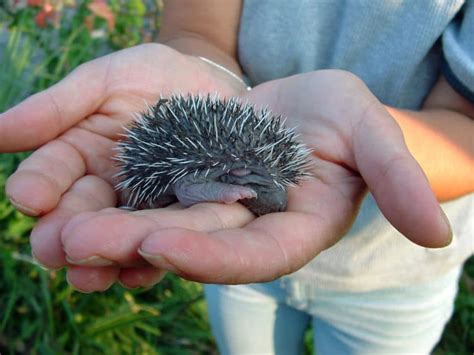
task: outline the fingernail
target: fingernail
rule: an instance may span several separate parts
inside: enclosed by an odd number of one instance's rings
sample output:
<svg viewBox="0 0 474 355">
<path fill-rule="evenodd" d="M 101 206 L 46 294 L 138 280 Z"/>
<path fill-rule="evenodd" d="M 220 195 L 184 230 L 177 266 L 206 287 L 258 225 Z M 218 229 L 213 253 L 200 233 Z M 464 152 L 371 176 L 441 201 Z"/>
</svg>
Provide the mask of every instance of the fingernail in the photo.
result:
<svg viewBox="0 0 474 355">
<path fill-rule="evenodd" d="M 41 263 L 34 253 L 35 252 L 31 251 L 32 258 L 37 265 L 43 269 L 49 271 L 57 271 L 63 268 L 62 266 L 58 267 L 53 267 L 47 266 Z"/>
<path fill-rule="evenodd" d="M 66 260 L 71 264 L 81 266 L 99 267 L 103 266 L 107 266 L 116 265 L 113 261 L 105 259 L 101 257 L 97 256 L 94 255 L 84 259 L 76 260 L 70 258 L 70 257 L 66 256 Z"/>
<path fill-rule="evenodd" d="M 447 228 L 448 229 L 447 234 L 448 234 L 445 246 L 447 246 L 451 244 L 453 237 L 453 232 L 451 226 L 451 225 L 447 216 L 441 207 L 440 208 L 440 214 L 443 219 L 445 223 L 445 228 Z"/>
<path fill-rule="evenodd" d="M 127 289 L 131 290 L 140 288 L 142 286 L 129 286 L 125 284 L 119 279 L 117 281 L 120 286 Z"/>
<path fill-rule="evenodd" d="M 70 282 L 68 273 L 66 273 L 66 280 L 69 286 L 73 288 L 74 290 L 82 293 L 87 294 L 94 292 L 95 291 L 88 291 L 82 290 L 78 288 L 75 286 Z"/>
<path fill-rule="evenodd" d="M 144 283 L 140 286 L 145 290 L 146 290 L 150 289 L 162 281 L 167 274 L 169 272 L 166 270 L 160 270 L 160 273 L 156 279 L 155 279 L 150 283 Z"/>
<path fill-rule="evenodd" d="M 22 213 L 29 216 L 36 216 L 40 214 L 40 212 L 30 208 L 24 206 L 17 201 L 11 197 L 9 197 L 9 200 L 12 205 L 18 210 Z"/>
<path fill-rule="evenodd" d="M 154 280 L 153 284 L 148 285 L 144 285 L 145 288 L 148 289 L 152 287 L 163 280 L 167 274 L 168 273 L 167 270 L 161 270 L 161 272 L 157 279 Z"/>
<path fill-rule="evenodd" d="M 137 289 L 148 290 L 152 288 L 157 284 L 162 281 L 165 276 L 166 276 L 167 272 L 166 270 L 161 270 L 159 276 L 150 283 L 142 283 L 138 285 L 134 286 L 128 285 L 123 282 L 120 278 L 117 280 L 120 285 L 125 288 L 130 289 Z"/>
<path fill-rule="evenodd" d="M 154 254 L 150 254 L 146 252 L 145 253 L 142 249 L 138 249 L 138 253 L 144 258 L 155 266 L 156 266 L 162 269 L 176 273 L 180 272 L 179 271 L 179 270 L 164 257 L 160 255 Z"/>
</svg>

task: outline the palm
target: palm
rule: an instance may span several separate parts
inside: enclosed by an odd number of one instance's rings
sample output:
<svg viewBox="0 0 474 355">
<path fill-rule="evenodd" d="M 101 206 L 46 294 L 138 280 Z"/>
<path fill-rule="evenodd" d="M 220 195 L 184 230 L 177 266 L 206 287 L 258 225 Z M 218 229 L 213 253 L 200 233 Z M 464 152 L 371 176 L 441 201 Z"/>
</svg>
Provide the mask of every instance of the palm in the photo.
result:
<svg viewBox="0 0 474 355">
<path fill-rule="evenodd" d="M 76 122 L 69 122 L 72 126 L 59 136 L 57 140 L 70 143 L 84 159 L 85 165 L 85 173 L 97 176 L 111 184 L 114 183 L 112 177 L 115 173 L 115 165 L 111 158 L 114 154 L 113 148 L 116 140 L 120 138 L 124 126 L 133 119 L 132 114 L 143 110 L 147 103 L 154 103 L 161 95 L 165 96 L 173 92 L 206 92 L 217 90 L 230 95 L 235 89 L 230 84 L 211 77 L 206 77 L 206 72 L 202 70 L 206 65 L 162 46 L 152 45 L 147 45 L 127 50 L 99 59 L 95 65 L 94 72 L 98 75 L 89 79 L 90 86 L 79 88 L 88 91 L 87 95 L 95 98 L 89 101 L 96 104 L 90 106 L 86 117 L 76 117 Z M 78 93 L 78 99 L 82 98 L 83 92 Z M 54 100 L 59 101 L 63 97 L 59 97 Z M 66 100 L 72 100 L 70 95 Z"/>
<path fill-rule="evenodd" d="M 13 202 L 26 214 L 42 216 L 32 235 L 32 247 L 37 258 L 48 267 L 60 267 L 67 264 L 60 239 L 61 230 L 67 222 L 80 213 L 114 207 L 118 199 L 113 189 L 116 168 L 112 157 L 115 153 L 113 149 L 125 125 L 133 118 L 132 114 L 143 110 L 147 103 L 152 103 L 162 95 L 166 96 L 173 92 L 220 92 L 224 95 L 230 95 L 242 88 L 224 75 L 215 74 L 208 65 L 196 58 L 185 56 L 164 46 L 156 45 L 144 45 L 103 57 L 82 66 L 67 78 L 52 88 L 36 95 L 1 115 L 0 136 L 0 151 L 9 152 L 41 147 L 20 165 L 18 170 L 9 180 L 7 191 Z"/>
<path fill-rule="evenodd" d="M 423 173 L 406 148 L 399 128 L 383 107 L 359 79 L 345 72 L 322 71 L 293 77 L 264 84 L 253 89 L 245 98 L 258 105 L 265 105 L 288 118 L 287 125 L 297 127 L 302 139 L 314 150 L 313 177 L 289 191 L 289 204 L 287 212 L 266 215 L 251 221 L 241 228 L 229 229 L 218 228 L 214 231 L 205 233 L 176 228 L 172 229 L 157 228 L 153 233 L 146 233 L 140 247 L 141 253 L 150 263 L 176 272 L 186 278 L 207 282 L 240 283 L 266 281 L 297 270 L 342 237 L 351 225 L 368 185 L 382 211 L 395 227 L 413 241 L 422 245 L 435 246 L 445 244 L 447 232 L 436 201 Z"/>
<path fill-rule="evenodd" d="M 214 204 L 200 204 L 184 210 L 162 209 L 129 213 L 110 211 L 80 216 L 68 224 L 63 232 L 64 246 L 69 256 L 76 260 L 84 260 L 91 255 L 98 255 L 123 265 L 140 265 L 140 255 L 159 269 L 170 270 L 186 278 L 206 282 L 241 283 L 269 280 L 296 270 L 337 241 L 351 225 L 368 183 L 382 210 L 396 227 L 417 243 L 433 246 L 445 237 L 437 221 L 439 217 L 437 204 L 421 171 L 406 149 L 398 128 L 376 100 L 361 83 L 350 76 L 331 73 L 321 73 L 286 79 L 261 85 L 244 97 L 258 105 L 267 105 L 274 111 L 288 117 L 288 125 L 298 127 L 304 141 L 314 149 L 313 177 L 289 191 L 288 212 L 271 214 L 254 219 L 239 205 L 221 206 Z M 416 191 L 416 200 L 397 200 L 402 191 Z M 432 241 L 422 239 L 425 233 L 435 237 Z M 102 244 L 92 243 L 100 237 Z M 114 227 L 105 231 L 105 225 Z"/>
</svg>

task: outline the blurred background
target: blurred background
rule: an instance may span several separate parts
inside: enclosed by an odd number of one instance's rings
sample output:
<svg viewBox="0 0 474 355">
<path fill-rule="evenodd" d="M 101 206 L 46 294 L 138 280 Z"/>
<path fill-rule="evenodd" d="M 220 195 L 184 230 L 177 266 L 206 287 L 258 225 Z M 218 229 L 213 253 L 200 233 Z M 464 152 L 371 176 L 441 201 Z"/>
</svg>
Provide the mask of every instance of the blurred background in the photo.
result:
<svg viewBox="0 0 474 355">
<path fill-rule="evenodd" d="M 31 257 L 28 236 L 35 221 L 16 212 L 5 197 L 4 189 L 6 180 L 27 153 L 0 155 L 0 354 L 216 354 L 215 345 L 208 325 L 201 285 L 169 275 L 158 285 L 150 289 L 127 290 L 115 285 L 105 293 L 81 294 L 71 289 L 65 279 L 65 272 L 43 270 Z M 106 53 L 145 42 L 153 42 L 159 30 L 162 0 L 89 0 L 0 0 L 0 112 L 4 111 L 24 98 L 57 82 L 79 64 Z M 434 354 L 474 354 L 474 257 L 465 266 L 456 303 L 455 312 Z M 305 338 L 307 354 L 311 353 L 311 331 Z"/>
</svg>

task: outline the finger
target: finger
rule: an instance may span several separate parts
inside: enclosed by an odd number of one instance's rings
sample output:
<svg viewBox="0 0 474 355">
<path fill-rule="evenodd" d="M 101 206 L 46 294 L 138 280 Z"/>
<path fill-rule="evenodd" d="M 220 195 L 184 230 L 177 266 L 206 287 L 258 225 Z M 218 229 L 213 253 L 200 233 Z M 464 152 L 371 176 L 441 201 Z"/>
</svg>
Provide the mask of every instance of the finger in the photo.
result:
<svg viewBox="0 0 474 355">
<path fill-rule="evenodd" d="M 74 147 L 64 142 L 56 140 L 44 146 L 35 152 L 21 163 L 16 171 L 8 180 L 6 186 L 6 192 L 12 203 L 22 212 L 28 215 L 36 216 L 49 211 L 57 205 L 61 196 L 77 179 L 85 174 L 86 169 L 85 164 L 81 156 Z"/>
<path fill-rule="evenodd" d="M 297 270 L 311 260 L 323 250 L 334 244 L 350 226 L 356 214 L 357 201 L 361 199 L 361 195 L 344 196 L 333 188 L 320 182 L 305 182 L 299 189 L 297 198 L 290 194 L 289 210 L 302 210 L 289 212 L 268 214 L 251 222 L 240 229 L 219 230 L 209 233 L 200 232 L 182 228 L 164 229 L 152 233 L 140 246 L 139 253 L 151 264 L 161 269 L 168 270 L 188 279 L 203 282 L 232 284 L 268 281 Z"/>
<path fill-rule="evenodd" d="M 32 252 L 37 260 L 46 267 L 54 269 L 67 265 L 60 235 L 63 226 L 76 215 L 82 212 L 102 210 L 107 207 L 115 206 L 116 202 L 116 195 L 112 187 L 100 178 L 93 176 L 85 176 L 76 182 L 63 196 L 58 206 L 54 211 L 39 219 L 31 234 L 30 240 L 32 248 Z"/>
<path fill-rule="evenodd" d="M 107 267 L 84 267 L 70 266 L 67 271 L 67 280 L 70 285 L 80 292 L 87 293 L 99 291 L 99 292 L 107 290 L 109 288 L 117 281 L 120 270 L 119 268 L 111 266 Z"/>
<path fill-rule="evenodd" d="M 62 242 L 69 261 L 79 265 L 88 265 L 91 258 L 112 261 L 123 266 L 142 266 L 146 264 L 137 252 L 138 248 L 143 240 L 156 230 L 180 226 L 200 231 L 211 231 L 219 229 L 238 227 L 251 221 L 254 217 L 248 210 L 239 204 L 227 205 L 208 203 L 203 203 L 183 210 L 167 209 L 147 210 L 125 213 L 121 210 L 115 210 L 116 212 L 105 213 L 99 212 L 84 217 L 80 215 L 69 222 L 62 231 Z"/>
<path fill-rule="evenodd" d="M 159 268 L 173 272 L 187 279 L 201 282 L 235 284 L 269 281 L 298 269 L 324 249 L 328 247 L 328 240 L 334 237 L 325 235 L 321 238 L 316 238 L 315 229 L 320 231 L 324 222 L 311 215 L 291 212 L 286 212 L 284 218 L 268 215 L 262 217 L 242 229 L 223 230 L 212 233 L 207 233 L 177 228 L 160 230 L 150 235 L 142 244 L 139 250 L 140 254 L 151 264 Z"/>
<path fill-rule="evenodd" d="M 79 129 L 72 129 L 61 137 L 41 147 L 21 163 L 17 170 L 7 181 L 6 192 L 13 204 L 22 212 L 28 215 L 36 216 L 45 214 L 55 208 L 64 192 L 78 179 L 87 173 L 99 176 L 112 183 L 112 177 L 115 172 L 116 168 L 110 158 L 113 154 L 114 142 L 91 132 Z"/>
<path fill-rule="evenodd" d="M 296 107 L 303 115 L 314 116 L 316 111 L 323 122 L 331 122 L 331 130 L 327 133 L 320 125 L 304 126 L 314 141 L 315 151 L 320 154 L 329 148 L 332 157 L 341 157 L 332 161 L 342 161 L 351 168 L 359 171 L 373 194 L 382 213 L 401 233 L 417 244 L 429 247 L 444 247 L 451 241 L 451 231 L 446 217 L 440 208 L 436 199 L 421 168 L 410 154 L 404 142 L 402 133 L 395 121 L 361 81 L 347 72 L 319 71 L 310 75 L 319 85 L 312 85 L 310 80 L 298 80 L 297 76 L 289 79 L 285 79 L 285 83 L 293 83 L 297 86 L 274 86 L 270 83 L 264 84 L 251 91 L 248 95 L 255 100 L 260 101 L 268 95 L 277 98 L 286 97 L 285 104 L 281 104 L 282 100 L 270 102 L 269 106 L 281 113 L 291 117 L 291 108 Z M 334 115 L 333 107 L 340 107 L 339 103 L 345 100 L 353 105 L 350 112 L 344 113 L 347 117 L 359 117 L 350 124 L 339 126 L 344 120 L 329 120 L 325 118 Z M 336 132 L 348 132 L 342 135 L 344 143 L 333 147 L 326 144 L 325 136 L 329 137 Z M 296 95 L 304 89 L 312 94 L 313 100 L 309 106 L 301 102 L 301 96 Z M 281 90 L 277 95 L 273 95 L 275 88 Z M 304 122 L 311 122 L 310 118 Z M 366 109 L 361 111 L 367 104 Z"/>
<path fill-rule="evenodd" d="M 7 111 L 0 114 L 0 152 L 12 152 L 28 150 L 38 147 L 58 136 L 67 129 L 71 127 L 84 118 L 96 111 L 104 99 L 108 68 L 112 56 L 105 56 L 80 66 L 65 78 L 50 88 L 34 95 Z"/>
<path fill-rule="evenodd" d="M 121 269 L 119 276 L 119 282 L 125 287 L 129 288 L 146 287 L 150 287 L 160 282 L 166 275 L 166 271 L 159 269 L 155 267 L 139 267 L 135 268 L 127 268 Z"/>
<path fill-rule="evenodd" d="M 448 220 L 440 207 L 425 175 L 421 168 L 406 147 L 402 133 L 395 121 L 381 105 L 372 105 L 366 112 L 365 117 L 360 122 L 353 138 L 354 152 L 356 162 L 359 170 L 383 213 L 393 226 L 414 243 L 427 247 L 443 247 L 450 243 L 452 235 Z"/>
</svg>

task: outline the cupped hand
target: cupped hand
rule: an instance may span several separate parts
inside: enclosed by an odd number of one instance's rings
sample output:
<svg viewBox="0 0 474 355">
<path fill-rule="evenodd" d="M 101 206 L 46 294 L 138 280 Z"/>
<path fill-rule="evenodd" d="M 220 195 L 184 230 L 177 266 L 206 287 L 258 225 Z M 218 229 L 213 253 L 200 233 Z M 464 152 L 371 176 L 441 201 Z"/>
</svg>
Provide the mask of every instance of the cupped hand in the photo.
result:
<svg viewBox="0 0 474 355">
<path fill-rule="evenodd" d="M 440 247 L 449 243 L 451 236 L 450 227 L 436 200 L 420 167 L 409 153 L 399 127 L 383 106 L 370 92 L 361 80 L 347 72 L 330 70 L 310 73 L 262 84 L 242 97 L 259 106 L 268 106 L 273 112 L 287 116 L 287 126 L 296 128 L 304 142 L 314 150 L 312 172 L 313 176 L 289 191 L 289 203 L 287 212 L 268 214 L 253 220 L 238 205 L 228 206 L 204 204 L 183 210 L 177 207 L 161 210 L 140 211 L 129 213 L 113 210 L 98 211 L 80 215 L 68 223 L 62 233 L 64 247 L 69 258 L 82 265 L 107 265 L 107 263 L 143 267 L 141 256 L 159 270 L 169 270 L 187 279 L 217 283 L 245 283 L 271 280 L 299 269 L 315 257 L 318 253 L 336 243 L 352 225 L 362 198 L 368 190 L 373 194 L 381 211 L 396 228 L 413 242 L 426 247 Z M 244 226 L 231 226 L 236 220 Z"/>
<path fill-rule="evenodd" d="M 104 213 L 122 213 L 115 208 L 119 198 L 113 189 L 116 166 L 112 159 L 116 142 L 124 127 L 133 118 L 132 114 L 143 110 L 147 104 L 154 103 L 161 95 L 166 96 L 172 93 L 207 92 L 218 92 L 225 96 L 234 95 L 245 88 L 239 82 L 225 73 L 194 57 L 187 56 L 163 45 L 147 44 L 117 52 L 82 65 L 56 85 L 31 97 L 6 112 L 0 114 L 0 152 L 12 152 L 37 149 L 31 156 L 21 163 L 18 169 L 8 180 L 6 191 L 13 204 L 24 214 L 41 217 L 31 236 L 32 251 L 40 263 L 50 268 L 58 268 L 68 264 L 61 239 L 61 229 L 77 215 L 105 209 Z M 72 283 L 85 290 L 104 289 L 122 275 L 128 285 L 150 284 L 160 278 L 164 272 L 155 268 L 150 268 L 143 262 L 138 266 L 122 270 L 116 266 L 98 267 L 105 263 L 96 260 L 90 267 L 75 266 L 70 268 L 68 275 Z M 252 216 L 241 207 L 231 207 L 217 213 L 230 226 L 238 226 Z M 211 231 L 212 227 L 204 223 L 200 226 L 175 220 L 164 225 L 169 226 L 187 226 L 204 231 Z M 184 218 L 200 212 L 198 207 L 191 212 L 185 212 Z M 232 218 L 236 208 L 242 211 L 236 218 Z M 104 224 L 104 230 L 110 230 L 110 225 Z M 101 237 L 91 244 L 102 241 Z"/>
</svg>

